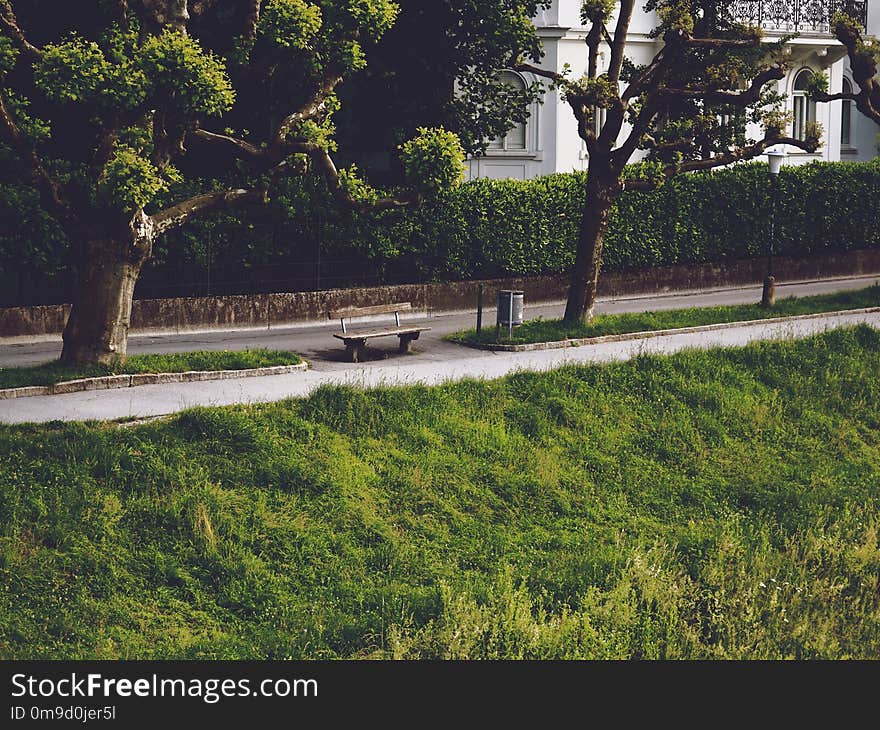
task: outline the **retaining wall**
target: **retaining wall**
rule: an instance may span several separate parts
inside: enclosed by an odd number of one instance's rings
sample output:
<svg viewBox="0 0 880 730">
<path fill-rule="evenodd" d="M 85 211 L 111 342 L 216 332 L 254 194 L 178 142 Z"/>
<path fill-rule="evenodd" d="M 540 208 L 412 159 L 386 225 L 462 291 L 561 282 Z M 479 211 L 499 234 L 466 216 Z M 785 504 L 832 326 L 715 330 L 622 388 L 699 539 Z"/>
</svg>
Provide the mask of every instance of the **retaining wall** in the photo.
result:
<svg viewBox="0 0 880 730">
<path fill-rule="evenodd" d="M 328 310 L 403 301 L 411 302 L 414 309 L 429 312 L 440 311 L 475 310 L 479 284 L 484 284 L 484 306 L 492 309 L 498 289 L 519 289 L 524 291 L 526 304 L 563 300 L 566 295 L 568 280 L 560 275 L 471 281 L 402 285 L 306 292 L 168 299 L 135 300 L 132 312 L 132 332 L 182 332 L 190 330 L 275 327 L 326 319 Z M 673 266 L 623 272 L 606 272 L 600 277 L 599 296 L 606 297 L 748 285 L 763 282 L 767 264 L 764 258 L 715 263 Z M 774 268 L 778 282 L 880 273 L 880 248 L 804 259 L 776 258 Z M 70 310 L 70 304 L 61 305 L 0 308 L 0 338 L 60 335 Z"/>
</svg>

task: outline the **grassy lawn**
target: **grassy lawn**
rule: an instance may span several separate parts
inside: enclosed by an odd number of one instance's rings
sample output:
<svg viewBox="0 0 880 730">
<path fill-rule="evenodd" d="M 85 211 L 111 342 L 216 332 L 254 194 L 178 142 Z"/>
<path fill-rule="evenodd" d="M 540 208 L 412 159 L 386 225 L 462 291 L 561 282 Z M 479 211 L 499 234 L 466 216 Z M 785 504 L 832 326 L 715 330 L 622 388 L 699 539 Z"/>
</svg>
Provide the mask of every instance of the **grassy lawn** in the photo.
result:
<svg viewBox="0 0 880 730">
<path fill-rule="evenodd" d="M 212 352 L 204 351 L 164 354 L 130 356 L 120 365 L 81 367 L 65 365 L 55 361 L 35 366 L 15 368 L 0 368 L 0 388 L 10 388 L 39 385 L 48 385 L 67 380 L 119 374 L 158 373 L 217 370 L 235 370 L 301 363 L 302 359 L 293 352 L 256 349 L 253 350 Z"/>
<path fill-rule="evenodd" d="M 106 423 L 0 427 L 0 656 L 7 659 L 69 658 L 878 658 L 880 652 L 880 332 L 863 326 L 796 341 L 756 343 L 746 348 L 639 357 L 629 362 L 516 375 L 495 381 L 369 390 L 325 386 L 307 399 L 251 406 L 190 410 L 169 419 L 125 428 Z"/>
<path fill-rule="evenodd" d="M 753 320 L 880 306 L 880 284 L 860 290 L 808 297 L 778 299 L 773 309 L 765 309 L 756 304 L 694 308 L 638 313 L 599 315 L 589 324 L 569 324 L 559 320 L 533 319 L 514 329 L 512 338 L 507 338 L 507 332 L 503 327 L 498 342 L 505 344 L 520 344 L 550 342 L 575 339 L 730 322 Z M 495 326 L 483 328 L 479 336 L 474 329 L 449 335 L 444 339 L 462 343 L 496 343 Z"/>
</svg>

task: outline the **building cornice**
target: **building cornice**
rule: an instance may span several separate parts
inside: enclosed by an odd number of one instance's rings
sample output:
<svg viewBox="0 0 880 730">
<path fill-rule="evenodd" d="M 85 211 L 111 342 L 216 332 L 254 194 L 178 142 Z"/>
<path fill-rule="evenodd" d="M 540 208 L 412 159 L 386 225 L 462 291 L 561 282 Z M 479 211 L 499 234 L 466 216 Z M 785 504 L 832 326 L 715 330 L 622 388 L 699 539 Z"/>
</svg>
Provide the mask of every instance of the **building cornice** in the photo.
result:
<svg viewBox="0 0 880 730">
<path fill-rule="evenodd" d="M 559 39 L 565 37 L 571 29 L 571 27 L 553 26 L 536 27 L 537 34 L 540 38 Z"/>
</svg>

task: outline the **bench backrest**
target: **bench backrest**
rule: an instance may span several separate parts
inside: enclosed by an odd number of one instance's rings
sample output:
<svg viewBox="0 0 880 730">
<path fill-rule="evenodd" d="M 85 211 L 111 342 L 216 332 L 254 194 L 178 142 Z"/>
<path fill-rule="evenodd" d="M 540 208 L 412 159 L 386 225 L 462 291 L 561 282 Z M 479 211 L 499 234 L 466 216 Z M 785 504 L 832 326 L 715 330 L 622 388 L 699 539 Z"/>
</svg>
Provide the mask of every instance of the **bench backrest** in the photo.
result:
<svg viewBox="0 0 880 730">
<path fill-rule="evenodd" d="M 376 315 L 388 313 L 395 313 L 403 311 L 411 310 L 412 306 L 410 302 L 404 302 L 369 306 L 357 308 L 353 307 L 343 309 L 328 311 L 328 319 L 349 319 L 354 317 L 358 317 Z"/>
<path fill-rule="evenodd" d="M 360 317 L 390 313 L 394 313 L 396 326 L 400 328 L 400 321 L 399 312 L 412 309 L 411 303 L 407 302 L 395 303 L 356 308 L 352 307 L 344 309 L 328 311 L 328 319 L 339 319 L 340 321 L 343 333 L 347 332 L 345 320 L 355 317 Z"/>
</svg>

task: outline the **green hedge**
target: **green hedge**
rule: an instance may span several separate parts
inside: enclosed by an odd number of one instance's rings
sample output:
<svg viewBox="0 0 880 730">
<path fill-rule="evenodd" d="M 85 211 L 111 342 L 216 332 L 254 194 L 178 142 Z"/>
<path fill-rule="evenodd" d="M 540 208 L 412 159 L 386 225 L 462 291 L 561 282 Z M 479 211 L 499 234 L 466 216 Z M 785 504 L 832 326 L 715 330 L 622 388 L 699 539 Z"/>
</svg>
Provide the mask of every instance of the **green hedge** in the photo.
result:
<svg viewBox="0 0 880 730">
<path fill-rule="evenodd" d="M 775 210 L 777 254 L 801 257 L 880 246 L 880 217 L 876 214 L 880 195 L 880 160 L 869 163 L 816 163 L 782 169 L 775 192 L 765 163 L 748 163 L 733 168 L 680 176 L 653 193 L 625 192 L 613 209 L 604 247 L 603 266 L 608 271 L 687 263 L 711 262 L 752 257 L 765 253 Z M 468 183 L 416 212 L 353 216 L 338 210 L 327 217 L 339 221 L 334 230 L 363 252 L 376 259 L 407 260 L 423 277 L 440 279 L 563 273 L 573 264 L 575 243 L 582 210 L 585 173 L 564 173 L 527 181 L 482 179 Z"/>
<path fill-rule="evenodd" d="M 783 255 L 805 256 L 880 246 L 880 217 L 876 214 L 880 195 L 880 161 L 865 164 L 821 163 L 785 168 L 779 176 L 776 203 L 766 164 L 752 163 L 729 169 L 678 177 L 654 193 L 632 192 L 622 194 L 611 216 L 604 249 L 603 266 L 608 271 L 687 263 L 700 263 L 752 257 L 765 253 L 774 209 L 778 252 Z M 438 277 L 468 278 L 501 274 L 563 273 L 572 263 L 583 198 L 584 173 L 552 175 L 527 182 L 476 180 L 414 216 L 408 241 L 412 255 L 434 265 L 425 272 Z"/>
<path fill-rule="evenodd" d="M 179 290 L 167 296 L 184 295 L 194 270 L 211 268 L 215 280 L 237 276 L 266 277 L 265 271 L 289 272 L 322 254 L 326 272 L 339 275 L 326 285 L 478 278 L 565 272 L 572 263 L 583 198 L 585 173 L 566 173 L 525 181 L 484 179 L 470 182 L 418 210 L 355 214 L 331 199 L 319 181 L 288 180 L 267 210 L 196 221 L 157 244 L 154 260 L 143 276 L 173 284 L 179 279 Z M 604 250 L 604 270 L 621 270 L 684 263 L 715 262 L 764 254 L 775 209 L 777 252 L 782 255 L 807 256 L 880 246 L 880 219 L 876 208 L 880 195 L 880 160 L 869 163 L 818 163 L 784 168 L 779 177 L 776 203 L 765 163 L 751 163 L 713 172 L 681 176 L 654 193 L 625 192 L 612 212 Z M 31 238 L 24 242 L 21 226 L 9 234 L 0 231 L 0 281 L 26 270 L 30 281 L 41 271 L 47 283 L 63 279 L 64 257 L 58 254 L 59 232 L 31 210 L 34 201 L 19 193 L 9 201 L 18 221 L 26 221 Z M 0 185 L 0 205 L 8 196 Z M 27 287 L 39 291 L 39 282 Z"/>
</svg>

